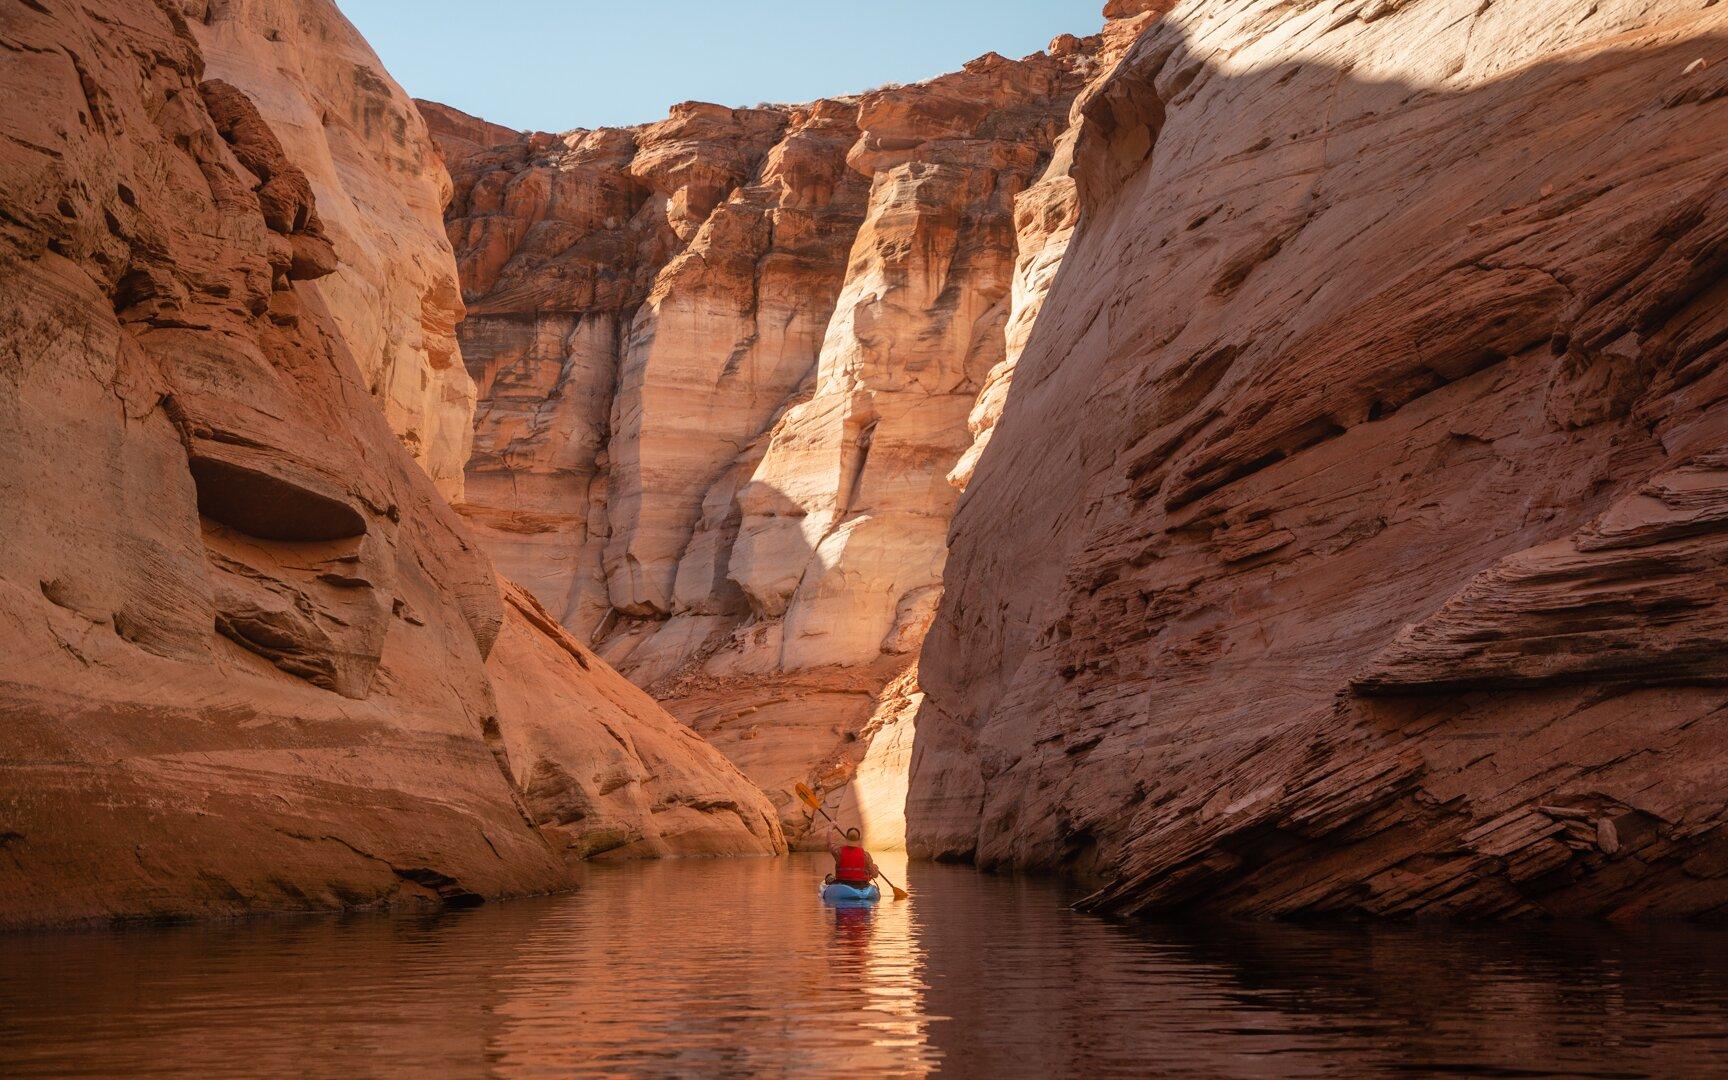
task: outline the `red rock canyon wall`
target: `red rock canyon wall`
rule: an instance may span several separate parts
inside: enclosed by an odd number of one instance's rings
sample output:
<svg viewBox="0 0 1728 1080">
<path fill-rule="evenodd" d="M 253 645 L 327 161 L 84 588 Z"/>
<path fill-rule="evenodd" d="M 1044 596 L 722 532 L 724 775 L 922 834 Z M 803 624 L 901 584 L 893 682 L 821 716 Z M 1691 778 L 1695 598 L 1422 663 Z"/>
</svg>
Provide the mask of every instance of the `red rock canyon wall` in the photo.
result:
<svg viewBox="0 0 1728 1080">
<path fill-rule="evenodd" d="M 421 118 L 361 37 L 332 7 L 291 0 L 190 0 L 180 4 L 201 47 L 207 76 L 244 88 L 288 156 L 308 179 L 327 235 L 339 256 L 335 270 L 302 286 L 317 292 L 348 342 L 361 376 L 400 439 L 447 499 L 459 499 L 472 436 L 474 390 L 457 348 L 455 330 L 463 311 L 441 219 L 449 188 Z"/>
<path fill-rule="evenodd" d="M 740 109 L 686 102 L 663 121 L 638 128 L 516 135 L 432 102 L 422 105 L 456 180 L 448 217 L 469 314 L 460 338 L 481 398 L 463 511 L 506 573 L 528 585 L 555 616 L 722 749 L 777 801 L 791 827 L 807 816 L 789 790 L 800 779 L 863 804 L 872 844 L 901 844 L 907 730 L 891 734 L 917 696 L 912 664 L 939 595 L 947 526 L 958 493 L 947 478 L 974 441 L 968 418 L 988 377 L 1006 358 L 1015 268 L 1014 199 L 1040 176 L 1101 42 L 1064 38 L 1051 51 L 1014 62 L 992 54 L 933 81 L 804 105 Z M 876 760 L 858 771 L 881 733 Z"/>
<path fill-rule="evenodd" d="M 438 901 L 547 891 L 566 882 L 566 859 L 599 852 L 769 851 L 781 844 L 771 807 L 736 770 L 495 575 L 438 491 L 459 492 L 468 381 L 450 334 L 460 308 L 435 214 L 443 192 L 415 111 L 330 3 L 39 2 L 0 9 L 0 379 L 0 924 Z"/>
<path fill-rule="evenodd" d="M 1728 13 L 1707 0 L 1330 0 L 1318 3 L 1110 0 L 1104 31 L 1016 62 L 988 55 L 949 77 L 801 106 L 682 105 L 642 128 L 521 134 L 429 102 L 415 110 L 328 0 L 33 1 L 0 9 L 0 361 L 0 923 L 475 899 L 556 888 L 578 857 L 772 850 L 804 818 L 787 791 L 799 779 L 839 796 L 880 846 L 1095 878 L 1099 911 L 1472 916 L 1720 914 L 1728 900 L 1728 50 Z"/>
<path fill-rule="evenodd" d="M 1702 2 L 1513 3 L 1449 0 L 1265 3 L 1114 3 L 1138 37 L 1076 100 L 1069 152 L 1076 221 L 998 413 L 984 406 L 975 425 L 988 434 L 953 522 L 941 606 L 924 646 L 908 809 L 913 852 L 1089 875 L 1104 883 L 1089 906 L 1121 913 L 1718 916 L 1728 902 L 1728 105 L 1728 13 Z M 1022 279 L 1063 230 L 1038 227 L 1023 213 Z"/>
</svg>

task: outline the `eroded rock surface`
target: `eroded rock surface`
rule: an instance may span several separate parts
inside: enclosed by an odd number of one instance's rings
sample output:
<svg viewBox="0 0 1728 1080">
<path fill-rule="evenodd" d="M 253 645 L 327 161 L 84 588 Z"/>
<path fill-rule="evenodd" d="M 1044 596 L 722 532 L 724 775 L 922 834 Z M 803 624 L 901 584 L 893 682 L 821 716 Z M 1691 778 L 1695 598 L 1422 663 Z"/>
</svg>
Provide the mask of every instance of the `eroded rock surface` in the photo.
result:
<svg viewBox="0 0 1728 1080">
<path fill-rule="evenodd" d="M 1039 185 L 1059 211 L 1037 226 L 1038 204 L 1023 200 L 1020 278 L 1034 295 L 1039 252 L 1069 236 L 996 417 L 984 406 L 973 425 L 987 435 L 954 521 L 939 613 L 924 646 L 908 814 L 913 853 L 1089 874 L 1106 881 L 1089 906 L 1124 913 L 1718 916 L 1728 904 L 1728 640 L 1725 636 L 1723 460 L 1728 434 L 1728 14 L 1705 2 L 1484 4 L 1476 0 L 1280 5 L 1195 2 L 1111 5 L 1137 37 L 1076 99 L 1071 140 Z"/>
<path fill-rule="evenodd" d="M 805 816 L 788 789 L 802 779 L 826 790 L 854 787 L 881 710 L 905 699 L 886 690 L 909 671 L 939 597 L 946 529 L 958 493 L 947 479 L 975 439 L 967 421 L 990 374 L 1007 359 L 1015 273 L 1015 199 L 1042 174 L 1100 41 L 1066 38 L 1020 62 L 988 54 L 950 76 L 844 99 L 742 110 L 689 102 L 645 127 L 502 138 L 494 126 L 430 102 L 422 106 L 456 179 L 448 221 L 470 314 L 460 337 L 481 398 L 463 510 L 506 574 L 526 584 L 556 617 L 721 748 L 777 799 L 792 826 Z M 899 842 L 899 812 L 878 815 L 873 843 Z M 857 790 L 846 796 L 885 806 L 894 799 Z"/>
<path fill-rule="evenodd" d="M 561 842 L 566 858 L 759 854 L 778 845 L 776 815 L 760 791 L 696 733 L 675 719 L 561 627 L 526 589 L 501 581 L 505 602 L 504 629 L 487 662 L 499 695 L 498 742 L 538 823 Z"/>
<path fill-rule="evenodd" d="M 460 499 L 472 434 L 474 388 L 459 353 L 454 330 L 463 313 L 441 217 L 449 189 L 422 118 L 362 38 L 332 4 L 290 0 L 177 0 L 205 58 L 206 77 L 228 81 L 246 93 L 311 188 L 324 229 L 339 257 L 331 272 L 309 282 L 346 338 L 366 385 L 403 443 L 447 499 Z"/>
<path fill-rule="evenodd" d="M 461 401 L 378 400 L 378 374 L 434 371 L 437 349 L 465 386 L 448 325 L 459 308 L 432 234 L 408 229 L 439 203 L 440 173 L 417 151 L 415 114 L 328 3 L 171 5 L 135 0 L 74 4 L 48 0 L 0 8 L 0 381 L 0 925 L 476 899 L 545 891 L 566 882 L 565 856 L 607 847 L 637 852 L 774 850 L 780 843 L 771 808 L 729 765 L 593 659 L 502 597 L 491 565 L 387 422 L 461 409 Z"/>
</svg>

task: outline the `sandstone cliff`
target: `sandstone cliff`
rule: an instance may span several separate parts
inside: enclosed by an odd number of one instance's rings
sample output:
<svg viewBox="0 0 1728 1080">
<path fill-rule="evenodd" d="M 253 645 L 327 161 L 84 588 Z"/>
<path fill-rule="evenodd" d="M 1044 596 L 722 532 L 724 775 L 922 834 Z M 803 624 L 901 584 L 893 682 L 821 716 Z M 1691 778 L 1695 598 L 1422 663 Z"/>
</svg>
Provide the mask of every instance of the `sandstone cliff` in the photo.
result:
<svg viewBox="0 0 1728 1080">
<path fill-rule="evenodd" d="M 740 109 L 686 102 L 662 122 L 635 128 L 505 137 L 497 127 L 431 102 L 422 106 L 456 180 L 448 220 L 470 316 L 459 333 L 480 397 L 465 503 L 460 505 L 505 573 L 529 586 L 555 616 L 717 745 L 777 799 L 791 826 L 805 815 L 788 790 L 800 779 L 874 806 L 865 824 L 877 846 L 901 842 L 903 769 L 883 787 L 857 781 L 859 763 L 917 690 L 908 673 L 939 596 L 947 524 L 958 494 L 947 478 L 975 439 L 967 423 L 988 376 L 1006 359 L 1015 265 L 1014 200 L 1043 170 L 1099 42 L 1070 38 L 1019 62 L 990 54 L 938 80 L 806 105 Z"/>
<path fill-rule="evenodd" d="M 463 313 L 441 215 L 450 190 L 419 114 L 361 37 L 331 4 L 289 0 L 181 0 L 182 8 L 205 58 L 207 78 L 225 80 L 245 90 L 286 152 L 306 176 L 339 261 L 333 272 L 302 286 L 317 293 L 348 343 L 363 379 L 397 435 L 447 499 L 459 499 L 472 436 L 474 389 L 458 351 L 454 330 Z"/>
<path fill-rule="evenodd" d="M 984 440 L 953 523 L 941 608 L 924 646 L 908 809 L 913 852 L 1092 875 L 1107 882 L 1089 906 L 1111 911 L 1496 916 L 1721 914 L 1728 892 L 1728 219 L 1728 13 L 1702 2 L 1484 3 L 1479 0 L 1366 0 L 1316 4 L 1183 2 L 1112 4 L 1136 40 L 1078 96 L 1062 151 L 1022 212 L 1021 291 L 1039 308 L 1007 389 L 973 419 Z M 1040 252 L 1065 244 L 1056 273 L 1040 273 Z"/>
<path fill-rule="evenodd" d="M 592 852 L 768 851 L 781 843 L 770 806 L 735 770 L 513 593 L 507 604 L 490 566 L 426 474 L 453 487 L 466 380 L 449 333 L 459 307 L 429 219 L 442 194 L 413 110 L 327 0 L 254 4 L 40 1 L 0 10 L 0 375 L 0 924 L 473 899 L 548 890 L 565 882 L 564 859 Z"/>
</svg>

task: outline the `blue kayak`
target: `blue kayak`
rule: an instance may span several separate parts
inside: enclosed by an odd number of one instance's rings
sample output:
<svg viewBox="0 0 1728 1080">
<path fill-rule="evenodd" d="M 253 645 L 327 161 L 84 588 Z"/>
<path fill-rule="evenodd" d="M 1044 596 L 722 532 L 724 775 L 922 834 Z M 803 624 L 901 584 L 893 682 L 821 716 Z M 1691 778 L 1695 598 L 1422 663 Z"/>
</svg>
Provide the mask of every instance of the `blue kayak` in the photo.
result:
<svg viewBox="0 0 1728 1080">
<path fill-rule="evenodd" d="M 824 903 L 832 905 L 862 905 L 873 904 L 881 900 L 881 889 L 873 882 L 861 887 L 841 882 L 824 883 L 820 890 L 820 896 Z"/>
</svg>

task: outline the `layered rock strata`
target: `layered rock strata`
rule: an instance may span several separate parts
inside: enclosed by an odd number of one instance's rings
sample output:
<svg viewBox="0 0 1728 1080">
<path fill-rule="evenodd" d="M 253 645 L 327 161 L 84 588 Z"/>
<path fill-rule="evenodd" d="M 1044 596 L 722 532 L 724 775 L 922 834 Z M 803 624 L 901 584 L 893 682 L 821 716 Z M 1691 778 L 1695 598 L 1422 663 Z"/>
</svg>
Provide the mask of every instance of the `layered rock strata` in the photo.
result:
<svg viewBox="0 0 1728 1080">
<path fill-rule="evenodd" d="M 646 127 L 502 137 L 495 127 L 442 106 L 422 104 L 456 180 L 448 220 L 469 313 L 460 337 L 481 398 L 463 511 L 506 573 L 527 585 L 555 616 L 722 749 L 778 800 L 791 826 L 804 817 L 789 789 L 800 780 L 830 791 L 851 788 L 872 740 L 907 696 L 884 691 L 907 675 L 939 596 L 946 528 L 957 494 L 947 479 L 975 439 L 967 423 L 988 376 L 1007 356 L 1015 263 L 1014 199 L 1042 173 L 1099 42 L 1071 39 L 1018 62 L 989 54 L 951 76 L 845 99 L 741 110 L 688 102 Z M 899 809 L 874 815 L 873 843 L 900 842 Z M 895 800 L 858 789 L 847 796 L 885 807 Z"/>
<path fill-rule="evenodd" d="M 381 395 L 377 375 L 452 368 L 464 380 L 447 325 L 458 308 L 431 234 L 408 228 L 439 202 L 439 174 L 416 148 L 414 113 L 329 3 L 173 5 L 127 0 L 82 5 L 41 0 L 0 12 L 0 332 L 0 925 L 404 903 L 452 903 L 549 890 L 566 882 L 566 858 L 594 852 L 767 851 L 781 844 L 770 806 L 734 769 L 495 579 L 492 568 L 388 422 L 460 405 Z M 199 38 L 222 60 L 216 78 Z"/>
<path fill-rule="evenodd" d="M 1075 101 L 1069 174 L 1076 222 L 1003 398 L 954 519 L 941 606 L 925 644 L 907 812 L 913 853 L 1092 875 L 1105 883 L 1088 905 L 1102 911 L 1501 917 L 1720 915 L 1728 904 L 1728 635 L 1728 471 L 1728 14 L 1704 2 L 1483 4 L 1475 0 L 1272 5 L 1193 2 L 1118 5 L 1137 38 Z"/>
</svg>

